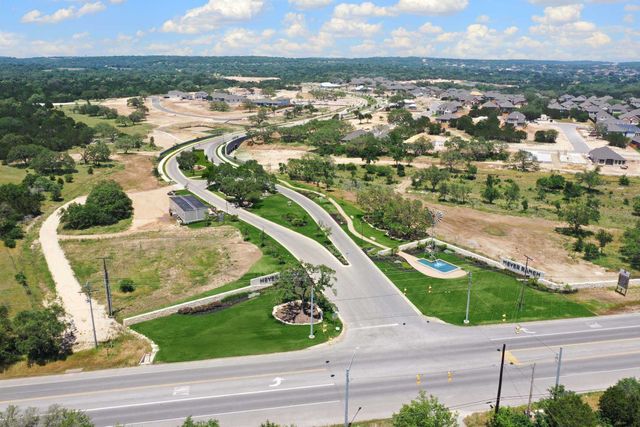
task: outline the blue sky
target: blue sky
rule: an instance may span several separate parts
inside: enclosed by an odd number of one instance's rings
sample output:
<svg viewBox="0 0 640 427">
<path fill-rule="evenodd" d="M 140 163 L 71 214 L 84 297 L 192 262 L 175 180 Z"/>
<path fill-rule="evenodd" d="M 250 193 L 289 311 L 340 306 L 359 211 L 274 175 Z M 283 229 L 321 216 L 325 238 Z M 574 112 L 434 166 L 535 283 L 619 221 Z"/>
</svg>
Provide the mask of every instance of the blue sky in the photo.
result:
<svg viewBox="0 0 640 427">
<path fill-rule="evenodd" d="M 0 56 L 119 55 L 173 54 L 180 55 L 262 55 L 295 57 L 318 56 L 364 57 L 369 56 L 427 56 L 494 59 L 499 58 L 553 59 L 640 60 L 640 0 L 374 0 L 368 1 L 318 0 L 0 0 Z"/>
</svg>

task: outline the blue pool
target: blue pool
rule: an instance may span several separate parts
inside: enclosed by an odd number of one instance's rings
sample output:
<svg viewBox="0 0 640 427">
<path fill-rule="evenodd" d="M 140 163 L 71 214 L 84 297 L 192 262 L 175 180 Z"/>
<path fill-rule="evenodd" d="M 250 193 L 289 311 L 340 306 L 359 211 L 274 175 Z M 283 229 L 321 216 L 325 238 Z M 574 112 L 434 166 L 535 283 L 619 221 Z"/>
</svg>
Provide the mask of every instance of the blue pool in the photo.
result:
<svg viewBox="0 0 640 427">
<path fill-rule="evenodd" d="M 459 267 L 445 261 L 439 259 L 435 261 L 430 261 L 426 259 L 418 259 L 418 262 L 424 265 L 437 270 L 443 273 L 448 273 L 459 269 Z"/>
</svg>

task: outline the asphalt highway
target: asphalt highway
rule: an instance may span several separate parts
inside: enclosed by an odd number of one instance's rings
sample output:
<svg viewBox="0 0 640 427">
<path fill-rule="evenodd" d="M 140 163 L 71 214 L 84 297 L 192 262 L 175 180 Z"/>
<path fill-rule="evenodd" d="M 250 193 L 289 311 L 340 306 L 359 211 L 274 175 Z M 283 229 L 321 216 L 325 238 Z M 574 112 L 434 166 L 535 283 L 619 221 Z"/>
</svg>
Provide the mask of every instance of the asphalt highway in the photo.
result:
<svg viewBox="0 0 640 427">
<path fill-rule="evenodd" d="M 623 377 L 640 375 L 640 316 L 636 314 L 524 323 L 518 334 L 514 325 L 506 324 L 477 327 L 454 326 L 421 316 L 324 210 L 302 195 L 283 187 L 277 189 L 308 211 L 312 217 L 332 228 L 331 240 L 349 262 L 346 267 L 317 242 L 241 209 L 237 209 L 207 190 L 204 182 L 187 178 L 181 173 L 173 156 L 166 163 L 167 175 L 216 207 L 225 209 L 273 237 L 299 259 L 318 264 L 327 264 L 337 271 L 337 295 L 330 294 L 346 326 L 342 335 L 332 342 L 296 352 L 91 372 L 4 381 L 0 382 L 0 409 L 12 404 L 45 408 L 53 403 L 84 410 L 101 426 L 123 423 L 130 425 L 169 426 L 178 425 L 190 414 L 196 419 L 217 418 L 225 426 L 257 426 L 267 419 L 289 425 L 308 426 L 341 423 L 344 416 L 345 370 L 352 358 L 349 416 L 359 420 L 388 417 L 422 389 L 437 396 L 446 404 L 462 413 L 489 408 L 495 402 L 501 347 L 504 342 L 508 349 L 503 390 L 503 404 L 521 404 L 528 398 L 531 365 L 536 362 L 534 398 L 541 398 L 555 382 L 558 350 L 563 347 L 561 383 L 578 392 L 604 388 Z M 199 143 L 215 161 L 216 147 L 225 140 L 221 137 Z"/>
</svg>

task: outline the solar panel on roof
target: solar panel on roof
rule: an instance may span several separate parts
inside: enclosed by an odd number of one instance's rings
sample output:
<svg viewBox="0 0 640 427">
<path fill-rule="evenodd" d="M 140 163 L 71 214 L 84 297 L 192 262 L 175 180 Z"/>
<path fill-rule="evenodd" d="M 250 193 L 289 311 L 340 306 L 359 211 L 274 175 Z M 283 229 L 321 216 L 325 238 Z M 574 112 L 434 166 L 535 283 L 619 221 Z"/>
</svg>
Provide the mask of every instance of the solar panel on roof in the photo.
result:
<svg viewBox="0 0 640 427">
<path fill-rule="evenodd" d="M 190 211 L 195 211 L 201 209 L 206 209 L 207 207 L 200 200 L 193 196 L 190 195 L 186 196 L 174 196 L 170 199 L 175 202 L 184 212 Z"/>
</svg>

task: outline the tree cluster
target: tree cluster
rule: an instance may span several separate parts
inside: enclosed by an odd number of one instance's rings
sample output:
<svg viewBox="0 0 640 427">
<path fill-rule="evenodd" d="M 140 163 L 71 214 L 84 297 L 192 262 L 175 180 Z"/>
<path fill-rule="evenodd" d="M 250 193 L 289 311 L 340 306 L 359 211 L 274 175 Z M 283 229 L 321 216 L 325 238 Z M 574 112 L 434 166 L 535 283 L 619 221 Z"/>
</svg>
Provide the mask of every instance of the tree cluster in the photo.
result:
<svg viewBox="0 0 640 427">
<path fill-rule="evenodd" d="M 521 130 L 517 130 L 512 124 L 508 123 L 501 126 L 497 115 L 494 112 L 485 119 L 481 120 L 474 124 L 473 120 L 470 116 L 466 115 L 450 122 L 451 126 L 463 131 L 472 136 L 489 140 L 498 140 L 513 143 L 517 143 L 527 139 L 527 133 Z"/>
<path fill-rule="evenodd" d="M 25 358 L 29 364 L 44 364 L 50 361 L 63 359 L 72 352 L 72 347 L 75 341 L 75 335 L 71 324 L 64 319 L 65 314 L 63 309 L 56 304 L 46 308 L 33 310 L 21 311 L 11 320 L 8 315 L 8 308 L 0 305 L 0 372 L 19 360 Z"/>
<path fill-rule="evenodd" d="M 84 124 L 75 122 L 61 111 L 50 106 L 17 102 L 10 99 L 0 101 L 0 160 L 5 160 L 10 163 L 14 162 L 28 165 L 41 152 L 35 150 L 34 145 L 48 150 L 43 152 L 61 152 L 76 146 L 85 146 L 91 142 L 93 135 L 93 130 Z M 12 150 L 16 150 L 21 146 L 30 146 L 19 154 L 14 152 L 10 160 L 9 155 Z"/>
<path fill-rule="evenodd" d="M 250 160 L 235 168 L 229 164 L 213 165 L 209 165 L 203 173 L 202 177 L 207 180 L 208 185 L 213 189 L 221 192 L 230 198 L 238 206 L 249 206 L 254 204 L 260 200 L 265 193 L 275 193 L 275 178 L 264 170 L 262 166 L 254 160 Z"/>
<path fill-rule="evenodd" d="M 132 202 L 119 184 L 114 181 L 102 181 L 95 186 L 90 192 L 84 205 L 73 203 L 63 210 L 61 217 L 61 221 L 66 229 L 85 229 L 94 226 L 98 226 L 114 224 L 123 219 L 131 217 L 133 210 Z"/>
<path fill-rule="evenodd" d="M 384 230 L 393 237 L 405 240 L 414 240 L 425 237 L 428 229 L 432 224 L 433 219 L 431 211 L 418 200 L 408 200 L 386 187 L 380 187 L 370 186 L 358 192 L 357 197 L 357 202 L 364 212 L 366 220 L 374 226 Z"/>
<path fill-rule="evenodd" d="M 281 171 L 287 173 L 290 178 L 294 180 L 300 180 L 314 183 L 319 186 L 322 182 L 328 190 L 333 183 L 336 175 L 336 167 L 331 158 L 327 156 L 321 156 L 313 154 L 305 154 L 301 159 L 290 159 L 286 165 L 282 165 Z"/>
</svg>

